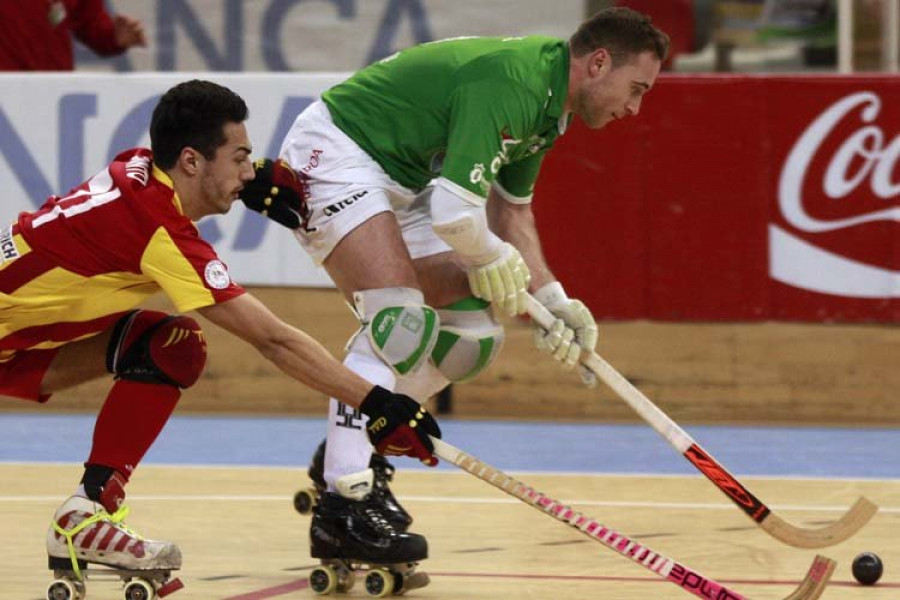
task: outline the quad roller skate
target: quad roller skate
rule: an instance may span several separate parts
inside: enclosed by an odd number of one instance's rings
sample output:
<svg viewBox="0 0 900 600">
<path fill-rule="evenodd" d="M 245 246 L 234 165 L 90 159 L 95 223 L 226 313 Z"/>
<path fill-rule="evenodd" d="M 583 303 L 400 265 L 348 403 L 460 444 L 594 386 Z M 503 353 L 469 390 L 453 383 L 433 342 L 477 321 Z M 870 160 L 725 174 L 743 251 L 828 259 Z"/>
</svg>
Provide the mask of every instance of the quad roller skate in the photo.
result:
<svg viewBox="0 0 900 600">
<path fill-rule="evenodd" d="M 311 556 L 321 560 L 321 565 L 313 569 L 309 576 L 310 588 L 319 595 L 348 592 L 355 584 L 356 570 L 365 570 L 365 590 L 371 597 L 382 597 L 401 594 L 428 585 L 430 579 L 426 573 L 416 571 L 418 562 L 427 558 L 427 542 L 423 536 L 413 533 L 397 531 L 376 506 L 368 500 L 373 486 L 374 474 L 372 468 L 362 472 L 341 477 L 336 481 L 337 493 L 324 492 L 313 510 L 310 534 Z"/>
<path fill-rule="evenodd" d="M 384 517 L 400 532 L 406 531 L 413 521 L 412 517 L 399 503 L 389 487 L 396 468 L 384 457 L 378 454 L 372 454 L 369 467 L 374 471 L 374 484 L 368 500 L 381 508 Z M 294 496 L 294 506 L 298 513 L 305 515 L 311 514 L 320 496 L 325 492 L 326 484 L 324 477 L 324 467 L 325 441 L 318 446 L 308 470 L 308 474 L 313 483 L 312 487 L 300 490 Z"/>
<path fill-rule="evenodd" d="M 55 575 L 47 589 L 46 600 L 82 600 L 86 595 L 86 581 L 101 579 L 117 579 L 122 582 L 125 600 L 151 600 L 164 597 L 184 587 L 180 580 L 170 575 L 181 567 L 181 552 L 173 543 L 143 539 L 124 525 L 123 520 L 129 511 L 123 506 L 110 514 L 103 505 L 79 496 L 72 496 L 57 510 L 47 536 L 48 565 Z"/>
</svg>

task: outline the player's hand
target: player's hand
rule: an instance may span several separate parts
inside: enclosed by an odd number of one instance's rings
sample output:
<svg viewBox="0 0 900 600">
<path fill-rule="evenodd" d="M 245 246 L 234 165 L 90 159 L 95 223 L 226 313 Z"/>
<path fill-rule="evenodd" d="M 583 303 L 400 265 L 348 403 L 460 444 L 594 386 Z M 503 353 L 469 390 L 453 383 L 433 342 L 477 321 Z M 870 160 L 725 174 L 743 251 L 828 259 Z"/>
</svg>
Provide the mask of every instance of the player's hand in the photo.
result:
<svg viewBox="0 0 900 600">
<path fill-rule="evenodd" d="M 433 454 L 434 446 L 429 436 L 440 438 L 442 434 L 437 423 L 431 415 L 415 400 L 405 395 L 392 393 L 379 386 L 375 386 L 364 399 L 359 408 L 360 412 L 368 416 L 367 432 L 370 440 L 378 453 L 384 455 L 403 455 L 417 458 L 428 466 L 437 466 L 438 458 Z"/>
<path fill-rule="evenodd" d="M 559 282 L 553 282 L 540 288 L 533 296 L 546 308 L 557 318 L 548 331 L 533 321 L 533 329 L 535 345 L 561 363 L 564 370 L 568 371 L 577 365 L 580 378 L 587 387 L 594 387 L 597 382 L 595 374 L 578 362 L 583 354 L 593 352 L 597 341 L 598 329 L 590 311 L 581 301 L 568 298 Z"/>
<path fill-rule="evenodd" d="M 481 265 L 472 265 L 467 269 L 469 285 L 474 296 L 494 304 L 508 315 L 513 316 L 524 313 L 526 309 L 527 288 L 531 278 L 530 272 L 519 251 L 509 243 L 503 243 L 500 247 L 498 256 L 489 262 Z"/>
<path fill-rule="evenodd" d="M 113 18 L 113 34 L 115 41 L 119 48 L 127 49 L 136 46 L 146 47 L 147 43 L 143 26 L 139 20 L 123 15 L 115 15 Z"/>
<path fill-rule="evenodd" d="M 309 216 L 306 187 L 288 163 L 281 159 L 259 159 L 254 162 L 256 177 L 244 185 L 244 189 L 239 194 L 240 198 L 248 208 L 269 218 L 290 229 L 297 229 L 305 224 Z"/>
</svg>

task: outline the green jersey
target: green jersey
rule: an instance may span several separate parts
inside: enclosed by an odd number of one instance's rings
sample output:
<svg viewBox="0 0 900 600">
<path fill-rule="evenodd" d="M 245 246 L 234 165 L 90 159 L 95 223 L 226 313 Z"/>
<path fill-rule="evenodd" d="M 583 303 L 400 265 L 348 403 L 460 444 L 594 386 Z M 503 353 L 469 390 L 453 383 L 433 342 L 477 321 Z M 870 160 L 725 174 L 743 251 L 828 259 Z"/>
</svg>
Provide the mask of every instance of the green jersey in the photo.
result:
<svg viewBox="0 0 900 600">
<path fill-rule="evenodd" d="M 555 38 L 531 36 L 519 38 L 457 38 L 423 44 L 400 52 L 367 67 L 322 95 L 335 124 L 380 164 L 395 181 L 411 189 L 422 190 L 432 178 L 443 177 L 484 198 L 492 182 L 496 180 L 511 196 L 530 198 L 544 154 L 564 129 L 563 108 L 568 88 L 569 54 L 566 42 Z"/>
</svg>

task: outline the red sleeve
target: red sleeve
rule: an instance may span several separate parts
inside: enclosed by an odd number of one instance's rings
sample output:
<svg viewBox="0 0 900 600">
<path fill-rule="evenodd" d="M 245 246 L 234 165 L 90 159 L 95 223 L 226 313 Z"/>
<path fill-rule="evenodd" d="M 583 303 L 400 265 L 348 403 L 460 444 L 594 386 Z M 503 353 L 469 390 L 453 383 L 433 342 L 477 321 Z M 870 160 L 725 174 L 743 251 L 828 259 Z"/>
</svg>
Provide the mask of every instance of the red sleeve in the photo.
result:
<svg viewBox="0 0 900 600">
<path fill-rule="evenodd" d="M 115 41 L 112 18 L 103 5 L 103 0 L 78 0 L 71 9 L 69 20 L 71 31 L 76 38 L 98 54 L 104 56 L 116 55 L 124 52 L 125 48 L 120 47 Z"/>
</svg>

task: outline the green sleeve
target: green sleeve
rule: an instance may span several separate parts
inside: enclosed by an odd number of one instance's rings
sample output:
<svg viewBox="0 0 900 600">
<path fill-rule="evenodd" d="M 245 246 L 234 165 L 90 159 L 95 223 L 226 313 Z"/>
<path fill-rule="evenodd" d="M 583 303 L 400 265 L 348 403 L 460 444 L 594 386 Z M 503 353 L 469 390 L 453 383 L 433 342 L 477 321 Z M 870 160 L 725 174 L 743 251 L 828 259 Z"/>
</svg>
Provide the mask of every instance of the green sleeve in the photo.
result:
<svg viewBox="0 0 900 600">
<path fill-rule="evenodd" d="M 506 165 L 501 169 L 497 177 L 497 181 L 510 195 L 520 198 L 530 198 L 533 193 L 535 183 L 546 152 L 545 150 Z"/>
<path fill-rule="evenodd" d="M 446 178 L 482 197 L 486 197 L 491 183 L 509 159 L 510 155 L 522 142 L 533 128 L 542 108 L 538 99 L 521 83 L 511 80 L 492 80 L 482 79 L 456 87 L 451 100 L 447 150 L 441 174 Z"/>
</svg>

